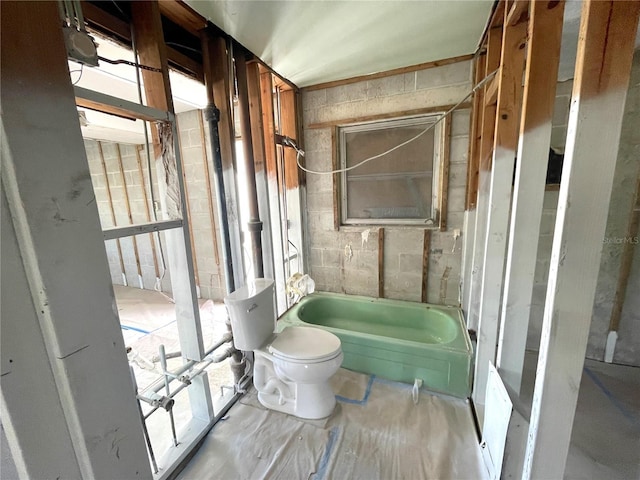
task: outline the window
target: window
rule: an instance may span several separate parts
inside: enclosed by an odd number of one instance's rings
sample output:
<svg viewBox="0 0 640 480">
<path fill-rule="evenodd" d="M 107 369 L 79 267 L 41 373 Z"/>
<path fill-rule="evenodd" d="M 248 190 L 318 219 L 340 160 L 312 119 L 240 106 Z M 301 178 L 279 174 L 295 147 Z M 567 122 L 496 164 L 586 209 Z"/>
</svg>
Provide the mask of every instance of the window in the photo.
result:
<svg viewBox="0 0 640 480">
<path fill-rule="evenodd" d="M 440 114 L 431 114 L 413 117 L 354 124 L 338 128 L 338 156 L 340 169 L 351 167 L 371 157 L 396 147 L 392 152 L 370 161 L 341 175 L 341 224 L 397 224 L 439 226 L 440 200 L 443 196 L 444 161 L 444 122 L 436 123 Z M 419 137 L 403 146 L 399 146 L 421 133 Z"/>
</svg>

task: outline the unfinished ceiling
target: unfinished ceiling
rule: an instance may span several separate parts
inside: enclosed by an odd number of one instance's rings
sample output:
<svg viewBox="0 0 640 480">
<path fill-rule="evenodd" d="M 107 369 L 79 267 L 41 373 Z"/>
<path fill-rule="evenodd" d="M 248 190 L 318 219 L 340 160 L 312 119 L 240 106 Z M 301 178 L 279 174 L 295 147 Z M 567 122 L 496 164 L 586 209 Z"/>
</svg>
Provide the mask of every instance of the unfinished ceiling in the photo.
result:
<svg viewBox="0 0 640 480">
<path fill-rule="evenodd" d="M 492 8 L 493 0 L 454 1 L 430 0 L 413 1 L 401 0 L 371 1 L 237 1 L 185 0 L 190 6 L 245 46 L 281 75 L 301 87 L 473 53 L 476 48 Z"/>
</svg>

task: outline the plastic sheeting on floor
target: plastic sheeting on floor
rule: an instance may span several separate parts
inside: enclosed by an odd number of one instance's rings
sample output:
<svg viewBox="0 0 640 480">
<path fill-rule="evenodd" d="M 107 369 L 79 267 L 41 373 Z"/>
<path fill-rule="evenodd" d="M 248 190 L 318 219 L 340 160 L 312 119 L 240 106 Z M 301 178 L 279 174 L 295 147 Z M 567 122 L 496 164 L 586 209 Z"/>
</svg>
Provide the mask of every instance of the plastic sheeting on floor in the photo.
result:
<svg viewBox="0 0 640 480">
<path fill-rule="evenodd" d="M 417 405 L 412 401 L 411 386 L 341 369 L 332 380 L 338 403 L 333 415 L 324 420 L 308 421 L 266 409 L 259 404 L 255 389 L 244 396 L 212 430 L 197 453 L 178 478 L 183 480 L 213 478 L 238 479 L 350 479 L 354 480 L 425 479 L 483 479 L 486 475 L 469 404 L 459 399 L 434 395 L 422 390 Z"/>
</svg>

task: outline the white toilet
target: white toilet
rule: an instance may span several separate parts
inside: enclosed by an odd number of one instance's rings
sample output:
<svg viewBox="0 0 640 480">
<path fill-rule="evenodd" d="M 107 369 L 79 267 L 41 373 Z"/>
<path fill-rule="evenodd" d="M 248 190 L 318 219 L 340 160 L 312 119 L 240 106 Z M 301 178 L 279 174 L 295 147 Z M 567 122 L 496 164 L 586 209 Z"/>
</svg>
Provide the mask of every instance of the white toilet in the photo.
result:
<svg viewBox="0 0 640 480">
<path fill-rule="evenodd" d="M 267 408 L 307 419 L 319 419 L 329 416 L 335 407 L 336 401 L 329 380 L 341 366 L 343 358 L 340 339 L 333 334 L 322 329 L 309 327 L 288 327 L 279 333 L 274 333 L 276 321 L 275 308 L 274 281 L 267 279 L 256 279 L 227 296 L 224 300 L 229 312 L 235 347 L 240 350 L 254 352 L 254 381 L 260 403 Z"/>
</svg>

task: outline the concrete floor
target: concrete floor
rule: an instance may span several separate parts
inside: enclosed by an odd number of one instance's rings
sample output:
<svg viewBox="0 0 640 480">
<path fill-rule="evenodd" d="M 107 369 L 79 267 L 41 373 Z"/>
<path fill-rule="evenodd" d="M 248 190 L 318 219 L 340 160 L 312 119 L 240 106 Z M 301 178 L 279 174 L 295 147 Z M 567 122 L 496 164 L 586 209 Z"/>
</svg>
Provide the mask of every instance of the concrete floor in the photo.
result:
<svg viewBox="0 0 640 480">
<path fill-rule="evenodd" d="M 600 479 L 615 480 L 640 480 L 640 368 L 606 363 L 586 359 L 581 382 L 569 453 L 564 478 L 574 480 Z M 526 355 L 523 378 L 522 400 L 531 406 L 537 358 L 537 353 L 528 351 Z"/>
</svg>

